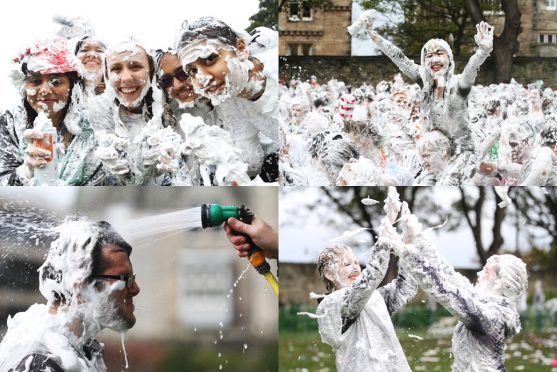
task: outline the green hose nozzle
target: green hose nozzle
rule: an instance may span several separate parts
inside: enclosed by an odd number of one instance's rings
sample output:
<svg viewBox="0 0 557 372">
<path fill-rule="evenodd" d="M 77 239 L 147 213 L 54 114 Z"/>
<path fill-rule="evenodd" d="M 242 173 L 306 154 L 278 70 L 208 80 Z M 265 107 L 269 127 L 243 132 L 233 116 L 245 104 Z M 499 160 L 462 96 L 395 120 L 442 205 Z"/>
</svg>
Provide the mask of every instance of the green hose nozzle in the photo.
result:
<svg viewBox="0 0 557 372">
<path fill-rule="evenodd" d="M 201 220 L 203 228 L 214 227 L 218 226 L 224 223 L 228 218 L 233 217 L 239 219 L 241 218 L 240 210 L 246 207 L 228 206 L 223 206 L 216 204 L 202 204 L 201 209 Z"/>
<path fill-rule="evenodd" d="M 233 217 L 249 225 L 253 221 L 254 215 L 249 209 L 243 205 L 239 207 L 237 206 L 223 206 L 216 204 L 202 204 L 201 209 L 201 220 L 203 228 L 214 227 L 218 226 L 226 222 L 228 218 Z M 251 264 L 257 271 L 267 279 L 274 291 L 278 294 L 278 284 L 270 272 L 270 266 L 263 254 L 263 252 L 252 240 L 249 236 L 245 235 L 250 245 L 250 249 L 248 252 L 248 257 Z"/>
</svg>

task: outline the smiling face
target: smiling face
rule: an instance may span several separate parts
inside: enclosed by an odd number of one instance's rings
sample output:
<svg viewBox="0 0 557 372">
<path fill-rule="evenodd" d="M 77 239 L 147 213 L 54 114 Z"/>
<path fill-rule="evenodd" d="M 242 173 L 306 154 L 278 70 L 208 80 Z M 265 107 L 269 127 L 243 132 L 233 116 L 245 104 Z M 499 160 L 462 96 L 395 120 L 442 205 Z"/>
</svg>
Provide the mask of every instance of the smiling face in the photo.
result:
<svg viewBox="0 0 557 372">
<path fill-rule="evenodd" d="M 246 92 L 249 79 L 249 70 L 254 66 L 248 59 L 249 54 L 246 46 L 243 40 L 238 39 L 235 48 L 216 39 L 209 40 L 199 40 L 180 51 L 180 60 L 186 71 L 192 78 L 193 87 L 197 93 L 211 100 L 213 104 L 218 104 L 230 98 L 238 96 L 242 97 L 246 94 L 252 91 Z"/>
<path fill-rule="evenodd" d="M 93 41 L 84 42 L 78 51 L 77 56 L 81 62 L 85 70 L 89 72 L 97 72 L 101 69 L 102 61 L 105 52 L 105 48 L 100 43 Z"/>
<path fill-rule="evenodd" d="M 110 83 L 121 103 L 127 107 L 137 107 L 141 100 L 145 95 L 150 86 L 149 72 L 149 61 L 146 53 L 144 49 L 139 47 L 131 47 L 126 50 L 109 52 L 107 56 L 107 66 L 108 78 Z"/>
<path fill-rule="evenodd" d="M 361 273 L 361 268 L 358 260 L 350 248 L 346 248 L 338 253 L 335 258 L 335 262 L 325 273 L 325 277 L 331 281 L 334 284 L 335 290 L 352 285 L 352 284 L 358 277 Z"/>
<path fill-rule="evenodd" d="M 160 62 L 160 68 L 162 72 L 161 80 L 166 78 L 171 79 L 171 85 L 166 86 L 165 89 L 166 93 L 171 97 L 177 100 L 181 103 L 189 103 L 194 101 L 199 96 L 193 91 L 192 79 L 188 76 L 186 80 L 180 78 L 181 74 L 183 74 L 183 70 L 179 59 L 175 54 L 167 53 L 162 58 Z"/>
<path fill-rule="evenodd" d="M 425 59 L 425 63 L 427 68 L 431 75 L 436 76 L 443 76 L 448 70 L 450 61 L 447 51 L 440 47 L 433 47 L 433 48 L 426 50 Z"/>
<path fill-rule="evenodd" d="M 63 74 L 43 74 L 29 73 L 25 79 L 26 100 L 36 112 L 45 112 L 47 116 L 53 120 L 62 114 L 62 110 L 67 106 L 69 100 L 71 83 L 69 78 Z"/>
</svg>

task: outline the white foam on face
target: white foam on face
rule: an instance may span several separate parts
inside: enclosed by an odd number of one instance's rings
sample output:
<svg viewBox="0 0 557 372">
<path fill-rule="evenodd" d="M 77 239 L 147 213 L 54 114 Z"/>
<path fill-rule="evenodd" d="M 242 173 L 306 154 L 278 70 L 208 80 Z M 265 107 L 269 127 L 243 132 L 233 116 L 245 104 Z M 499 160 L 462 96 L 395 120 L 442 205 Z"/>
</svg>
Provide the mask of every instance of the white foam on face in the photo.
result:
<svg viewBox="0 0 557 372">
<path fill-rule="evenodd" d="M 201 40 L 196 40 L 190 43 L 185 47 L 178 51 L 178 56 L 185 72 L 187 70 L 187 66 L 201 58 L 206 58 L 213 54 L 218 54 L 218 49 L 231 49 L 231 47 L 227 45 L 216 39 L 199 39 Z"/>
<path fill-rule="evenodd" d="M 54 112 L 58 112 L 64 109 L 67 105 L 67 101 L 60 100 L 56 102 L 55 102 L 53 106 L 53 110 Z"/>
<path fill-rule="evenodd" d="M 8 319 L 8 331 L 0 345 L 0 370 L 7 370 L 16 366 L 22 358 L 31 353 L 42 353 L 51 357 L 65 370 L 92 372 L 106 371 L 101 355 L 93 355 L 91 362 L 85 359 L 75 350 L 81 350 L 93 340 L 99 331 L 107 327 L 121 332 L 127 328 L 127 324 L 112 295 L 116 291 L 122 291 L 126 284 L 122 281 L 102 281 L 103 285 L 95 287 L 92 283 L 86 283 L 85 279 L 90 275 L 92 261 L 91 254 L 98 237 L 98 228 L 85 220 L 67 220 L 55 229 L 60 234 L 58 239 L 53 242 L 43 265 L 40 269 L 40 292 L 49 300 L 47 305 L 33 305 L 25 312 L 16 314 L 12 319 Z M 56 300 L 54 292 L 64 296 L 65 300 L 59 304 L 55 312 L 50 311 Z"/>
<path fill-rule="evenodd" d="M 110 63 L 117 61 L 124 63 L 134 62 L 141 58 L 142 55 L 147 55 L 147 51 L 138 44 L 134 42 L 122 42 L 110 48 L 107 54 L 107 67 L 109 68 Z M 119 98 L 121 104 L 128 108 L 136 108 L 141 104 L 144 98 L 151 87 L 151 81 L 149 77 L 148 66 L 145 66 L 147 79 L 140 79 L 141 91 L 138 97 L 133 102 L 129 102 L 123 97 L 121 95 L 117 87 L 121 82 L 121 76 L 115 72 L 108 71 L 108 76 L 110 84 L 108 84 L 107 89 L 114 95 Z M 120 89 L 124 89 L 121 86 Z"/>
</svg>

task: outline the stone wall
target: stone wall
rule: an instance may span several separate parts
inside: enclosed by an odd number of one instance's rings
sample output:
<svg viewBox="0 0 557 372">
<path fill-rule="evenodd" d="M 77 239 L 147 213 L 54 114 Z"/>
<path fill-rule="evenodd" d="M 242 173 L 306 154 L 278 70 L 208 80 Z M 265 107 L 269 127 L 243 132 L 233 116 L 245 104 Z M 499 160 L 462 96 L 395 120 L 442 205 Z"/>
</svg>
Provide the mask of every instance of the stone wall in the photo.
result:
<svg viewBox="0 0 557 372">
<path fill-rule="evenodd" d="M 336 78 L 352 85 L 368 82 L 375 84 L 382 80 L 390 80 L 399 70 L 386 56 L 363 57 L 299 56 L 290 56 L 288 57 L 280 57 L 280 77 L 288 81 L 292 77 L 298 77 L 306 81 L 312 75 L 316 75 L 319 82 L 323 83 L 332 78 Z M 557 58 L 516 57 L 513 62 L 513 76 L 519 83 L 526 84 L 542 79 L 545 86 L 557 87 Z M 485 85 L 493 82 L 493 60 L 490 56 L 480 69 L 476 83 Z M 460 73 L 470 57 L 458 57 L 454 59 L 456 64 L 455 72 Z M 419 56 L 409 57 L 416 62 L 420 60 Z"/>
<path fill-rule="evenodd" d="M 346 29 L 351 23 L 351 0 L 333 0 L 330 5 L 323 8 L 316 8 L 312 9 L 312 15 L 311 19 L 300 19 L 294 20 L 290 19 L 289 8 L 287 5 L 279 14 L 278 22 L 279 28 L 279 55 L 289 55 L 288 45 L 293 43 L 298 44 L 311 44 L 312 48 L 311 55 L 340 55 L 349 56 L 351 53 L 351 39 Z"/>
</svg>

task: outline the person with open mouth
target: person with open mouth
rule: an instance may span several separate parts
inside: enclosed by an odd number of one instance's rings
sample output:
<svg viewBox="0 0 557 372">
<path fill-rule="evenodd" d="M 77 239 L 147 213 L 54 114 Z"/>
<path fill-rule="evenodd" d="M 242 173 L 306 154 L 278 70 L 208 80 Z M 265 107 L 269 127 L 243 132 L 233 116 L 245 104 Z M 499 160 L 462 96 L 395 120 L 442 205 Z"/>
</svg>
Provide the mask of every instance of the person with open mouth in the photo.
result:
<svg viewBox="0 0 557 372">
<path fill-rule="evenodd" d="M 79 86 L 81 80 L 79 62 L 70 50 L 67 40 L 59 37 L 50 37 L 35 42 L 13 60 L 13 71 L 11 75 L 14 84 L 22 96 L 22 104 L 0 116 L 0 185 L 36 185 L 36 169 L 46 167 L 55 157 L 54 178 L 57 185 L 96 185 L 103 182 L 104 174 L 100 161 L 94 154 L 97 144 L 81 101 L 81 90 Z M 51 126 L 57 133 L 46 134 L 44 125 Z M 44 147 L 46 137 L 49 145 Z"/>
<path fill-rule="evenodd" d="M 154 82 L 156 69 L 154 60 L 143 45 L 134 40 L 129 40 L 112 45 L 107 52 L 104 64 L 104 78 L 107 83 L 106 92 L 90 100 L 89 107 L 92 124 L 99 142 L 97 153 L 109 175 L 106 183 L 117 185 L 155 185 L 178 184 L 173 177 L 180 167 L 179 158 L 179 150 L 182 140 L 175 127 L 163 113 L 163 95 Z"/>
<path fill-rule="evenodd" d="M 453 144 L 452 154 L 443 173 L 436 182 L 441 185 L 460 185 L 473 176 L 477 169 L 478 158 L 470 125 L 468 110 L 468 96 L 475 81 L 479 68 L 490 54 L 493 48 L 493 40 L 494 28 L 484 21 L 476 25 L 477 33 L 474 38 L 478 47 L 461 74 L 455 75 L 454 70 L 455 65 L 451 48 L 443 39 L 431 39 L 422 48 L 420 66 L 411 60 L 397 47 L 382 37 L 373 29 L 375 20 L 379 14 L 374 10 L 370 10 L 363 13 L 357 21 L 348 28 L 351 34 L 369 36 L 379 49 L 395 63 L 403 73 L 420 86 L 423 94 L 421 117 L 423 124 L 422 131 L 438 130 L 446 134 Z"/>
</svg>

